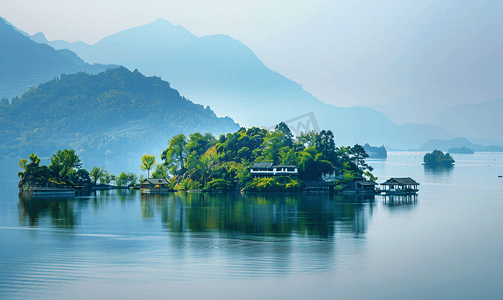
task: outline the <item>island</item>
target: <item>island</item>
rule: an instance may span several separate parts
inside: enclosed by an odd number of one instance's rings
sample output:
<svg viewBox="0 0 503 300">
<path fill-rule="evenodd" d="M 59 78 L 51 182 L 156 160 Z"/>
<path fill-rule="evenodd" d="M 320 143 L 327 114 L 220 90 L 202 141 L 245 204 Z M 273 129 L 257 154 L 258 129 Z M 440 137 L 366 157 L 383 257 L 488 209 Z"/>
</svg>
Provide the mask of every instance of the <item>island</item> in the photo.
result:
<svg viewBox="0 0 503 300">
<path fill-rule="evenodd" d="M 116 176 L 99 167 L 93 167 L 90 172 L 82 168 L 82 162 L 74 150 L 60 150 L 51 157 L 51 162 L 49 166 L 40 165 L 40 159 L 34 154 L 30 155 L 30 164 L 27 159 L 22 159 L 18 165 L 24 170 L 17 175 L 21 178 L 19 185 L 21 191 L 35 195 L 45 189 L 46 193 L 70 195 L 76 188 L 102 189 L 107 188 L 141 188 L 142 193 L 165 193 L 178 191 L 263 193 L 267 192 L 282 193 L 374 193 L 377 178 L 372 174 L 373 168 L 365 161 L 369 156 L 362 145 L 346 146 L 336 146 L 333 133 L 329 130 L 304 132 L 295 137 L 285 123 L 279 123 L 273 131 L 256 127 L 242 128 L 233 133 L 221 134 L 218 139 L 209 133 L 178 134 L 169 139 L 167 148 L 160 154 L 161 162 L 157 163 L 154 155 L 145 154 L 141 159 L 141 169 L 147 172 L 145 178 L 142 174 L 137 185 L 138 178 L 135 174 L 123 172 Z"/>
<path fill-rule="evenodd" d="M 463 147 L 460 147 L 456 148 L 450 148 L 448 151 L 448 153 L 461 154 L 474 154 L 474 150 L 473 150 L 469 148 Z"/>
<path fill-rule="evenodd" d="M 385 146 L 383 145 L 380 147 L 371 146 L 367 142 L 363 147 L 368 154 L 369 156 L 369 158 L 387 158 L 387 152 Z"/>
<path fill-rule="evenodd" d="M 439 167 L 452 167 L 455 161 L 451 156 L 449 153 L 444 154 L 441 150 L 434 150 L 433 152 L 425 154 L 423 159 L 424 163 L 423 164 L 430 167 L 434 168 Z"/>
</svg>

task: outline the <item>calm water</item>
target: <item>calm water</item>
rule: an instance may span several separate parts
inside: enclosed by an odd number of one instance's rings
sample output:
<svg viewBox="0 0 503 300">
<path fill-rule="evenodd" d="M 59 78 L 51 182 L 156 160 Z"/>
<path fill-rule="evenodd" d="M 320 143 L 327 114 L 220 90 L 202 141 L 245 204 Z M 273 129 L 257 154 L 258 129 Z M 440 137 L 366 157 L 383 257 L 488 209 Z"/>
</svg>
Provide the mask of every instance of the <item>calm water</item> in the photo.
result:
<svg viewBox="0 0 503 300">
<path fill-rule="evenodd" d="M 423 152 L 390 152 L 387 160 L 369 160 L 380 183 L 391 177 L 411 177 L 422 184 L 416 201 L 390 202 L 378 195 L 374 198 L 289 195 L 219 195 L 176 193 L 166 196 L 142 196 L 136 191 L 103 191 L 73 199 L 24 201 L 19 199 L 16 181 L 0 180 L 0 299 L 145 299 L 361 299 L 503 299 L 503 178 L 503 153 L 479 153 L 472 155 L 454 155 L 456 166 L 449 170 L 428 170 L 421 165 Z"/>
</svg>

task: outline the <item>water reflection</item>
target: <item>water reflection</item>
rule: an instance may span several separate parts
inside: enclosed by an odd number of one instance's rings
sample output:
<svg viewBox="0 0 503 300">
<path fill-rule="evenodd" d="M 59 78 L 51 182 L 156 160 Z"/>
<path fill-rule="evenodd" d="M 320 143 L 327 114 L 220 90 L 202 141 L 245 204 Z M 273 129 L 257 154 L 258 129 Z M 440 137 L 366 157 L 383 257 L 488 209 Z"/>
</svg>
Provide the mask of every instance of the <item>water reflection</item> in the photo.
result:
<svg viewBox="0 0 503 300">
<path fill-rule="evenodd" d="M 425 175 L 433 176 L 437 176 L 439 175 L 443 176 L 447 175 L 449 176 L 451 175 L 453 170 L 454 170 L 454 165 L 446 166 L 442 166 L 432 167 L 428 165 L 423 165 Z"/>
<path fill-rule="evenodd" d="M 141 195 L 141 215 L 144 220 L 152 220 L 155 215 L 159 215 L 164 228 L 170 232 L 208 232 L 217 231 L 221 233 L 238 233 L 256 236 L 272 236 L 276 237 L 296 235 L 301 235 L 323 237 L 333 237 L 335 233 L 335 227 L 338 223 L 344 228 L 352 228 L 353 233 L 360 234 L 365 232 L 365 207 L 369 207 L 369 216 L 372 212 L 374 204 L 374 195 L 363 196 L 359 195 L 338 196 L 334 199 L 326 195 L 256 195 L 189 193 L 178 192 L 166 195 Z"/>
<path fill-rule="evenodd" d="M 401 206 L 414 207 L 417 203 L 417 194 L 407 194 L 405 195 L 385 195 L 381 196 L 383 199 L 383 203 L 388 207 L 396 207 Z"/>
<path fill-rule="evenodd" d="M 71 228 L 77 223 L 77 217 L 74 211 L 74 203 L 73 198 L 23 198 L 20 194 L 19 198 L 20 198 L 18 206 L 19 216 L 19 222 L 21 226 L 38 226 L 41 219 L 46 216 L 50 216 L 51 223 L 56 227 Z"/>
</svg>

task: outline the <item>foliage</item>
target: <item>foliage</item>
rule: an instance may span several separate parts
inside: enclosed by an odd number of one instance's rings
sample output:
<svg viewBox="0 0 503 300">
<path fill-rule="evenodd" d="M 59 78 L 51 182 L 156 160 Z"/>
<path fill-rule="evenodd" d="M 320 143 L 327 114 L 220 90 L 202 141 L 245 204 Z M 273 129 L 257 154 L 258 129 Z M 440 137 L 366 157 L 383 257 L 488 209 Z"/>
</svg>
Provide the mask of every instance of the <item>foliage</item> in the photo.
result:
<svg viewBox="0 0 503 300">
<path fill-rule="evenodd" d="M 152 155 L 145 154 L 141 159 L 142 164 L 141 165 L 141 169 L 143 170 L 147 170 L 148 174 L 147 173 L 147 178 L 151 178 L 149 176 L 150 173 L 149 173 L 152 168 L 155 164 L 155 156 L 150 156 Z"/>
<path fill-rule="evenodd" d="M 90 176 L 93 181 L 93 184 L 96 185 L 97 181 L 101 179 L 103 177 L 105 170 L 99 167 L 93 167 L 89 173 Z"/>
<path fill-rule="evenodd" d="M 161 159 L 165 161 L 163 162 L 169 167 L 171 174 L 176 175 L 184 172 L 184 169 L 188 151 L 186 147 L 187 145 L 187 139 L 185 135 L 181 134 L 177 134 L 170 139 L 168 148 L 163 151 L 161 155 Z"/>
<path fill-rule="evenodd" d="M 210 190 L 231 190 L 232 186 L 232 182 L 229 181 L 221 178 L 217 178 L 212 180 L 205 185 L 205 189 Z"/>
<path fill-rule="evenodd" d="M 64 149 L 66 150 L 58 150 L 58 152 L 51 157 L 51 164 L 49 165 L 49 169 L 56 174 L 58 174 L 58 178 L 63 179 L 66 177 L 70 169 L 76 168 L 80 168 L 82 166 L 82 162 L 74 150 L 70 150 Z M 35 155 L 35 159 L 31 161 L 38 165 L 36 161 L 40 162 L 40 158 L 39 160 Z M 32 157 L 30 154 L 30 160 Z"/>
<path fill-rule="evenodd" d="M 136 175 L 132 173 L 129 173 L 121 172 L 117 178 L 116 181 L 117 186 L 121 187 L 124 186 L 134 185 L 137 181 L 138 180 Z"/>
<path fill-rule="evenodd" d="M 162 139 L 166 139 L 179 132 L 191 132 L 201 130 L 209 130 L 213 132 L 225 132 L 238 129 L 238 125 L 229 118 L 219 118 L 208 108 L 195 104 L 183 97 L 166 82 L 157 77 L 146 77 L 137 71 L 132 72 L 122 66 L 96 75 L 90 75 L 83 72 L 59 77 L 39 85 L 18 98 L 14 98 L 10 105 L 3 100 L 0 111 L 0 155 L 16 155 L 27 156 L 31 151 L 48 155 L 71 144 L 76 151 L 96 155 L 103 155 L 111 148 L 116 154 L 143 151 L 146 145 Z"/>
<path fill-rule="evenodd" d="M 89 172 L 80 169 L 82 165 L 80 159 L 74 150 L 66 150 L 58 150 L 58 153 L 52 155 L 49 167 L 44 165 L 40 166 L 39 164 L 41 160 L 38 156 L 32 153 L 29 158 L 31 162 L 27 164 L 27 159 L 22 159 L 19 164 L 20 167 L 24 169 L 24 172 L 19 172 L 18 176 L 22 178 L 19 184 L 20 187 L 25 186 L 43 186 L 47 187 L 54 186 L 72 186 L 76 183 L 83 184 L 90 182 Z"/>
<path fill-rule="evenodd" d="M 156 178 L 169 179 L 169 171 L 167 166 L 163 164 L 157 164 L 156 167 L 155 171 L 152 174 L 152 178 Z"/>
<path fill-rule="evenodd" d="M 298 181 L 289 177 L 280 177 L 276 178 L 256 178 L 247 183 L 246 187 L 245 187 L 247 191 L 256 192 L 295 192 L 299 190 L 301 186 Z"/>
<path fill-rule="evenodd" d="M 249 169 L 255 162 L 272 162 L 276 164 L 298 166 L 300 181 L 309 180 L 320 180 L 322 174 L 331 173 L 335 170 L 347 180 L 353 180 L 365 174 L 368 178 L 374 178 L 371 173 L 372 169 L 365 161 L 368 156 L 363 147 L 356 145 L 352 147 L 336 147 L 333 134 L 330 130 L 326 131 L 302 133 L 296 140 L 285 124 L 279 124 L 273 132 L 255 127 L 247 129 L 241 127 L 237 132 L 221 135 L 217 140 L 210 134 L 204 134 L 198 133 L 190 134 L 188 139 L 184 134 L 179 134 L 170 139 L 168 148 L 164 150 L 161 156 L 170 173 L 175 176 L 176 189 L 204 189 L 243 189 L 253 191 L 294 191 L 300 188 L 299 180 L 290 179 L 266 178 L 252 179 Z M 162 177 L 166 173 L 164 167 L 158 166 L 155 174 Z"/>
<path fill-rule="evenodd" d="M 455 161 L 448 152 L 444 155 L 445 154 L 441 151 L 439 150 L 435 150 L 431 153 L 426 153 L 423 159 L 425 165 L 427 165 L 431 167 L 446 166 L 451 166 L 453 165 Z"/>
</svg>

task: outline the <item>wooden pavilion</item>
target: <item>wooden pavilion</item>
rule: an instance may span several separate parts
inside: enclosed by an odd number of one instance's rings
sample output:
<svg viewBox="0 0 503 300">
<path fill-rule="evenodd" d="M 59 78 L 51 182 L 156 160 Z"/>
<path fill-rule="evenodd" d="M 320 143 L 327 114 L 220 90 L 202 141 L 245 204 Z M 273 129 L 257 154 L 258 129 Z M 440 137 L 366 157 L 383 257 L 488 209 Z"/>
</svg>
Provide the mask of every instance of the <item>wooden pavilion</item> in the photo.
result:
<svg viewBox="0 0 503 300">
<path fill-rule="evenodd" d="M 388 195 L 391 194 L 416 194 L 418 191 L 418 187 L 419 183 L 409 177 L 405 178 L 390 178 L 385 182 L 380 184 L 383 186 L 382 192 Z"/>
</svg>

